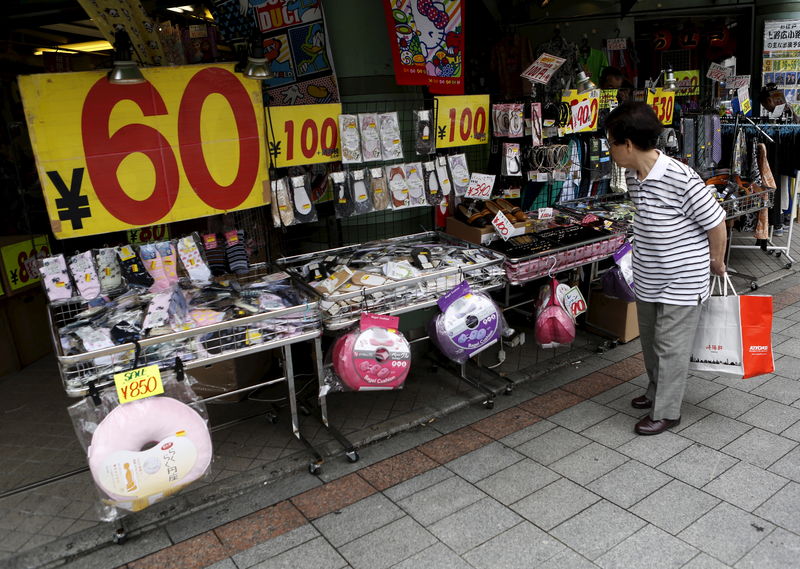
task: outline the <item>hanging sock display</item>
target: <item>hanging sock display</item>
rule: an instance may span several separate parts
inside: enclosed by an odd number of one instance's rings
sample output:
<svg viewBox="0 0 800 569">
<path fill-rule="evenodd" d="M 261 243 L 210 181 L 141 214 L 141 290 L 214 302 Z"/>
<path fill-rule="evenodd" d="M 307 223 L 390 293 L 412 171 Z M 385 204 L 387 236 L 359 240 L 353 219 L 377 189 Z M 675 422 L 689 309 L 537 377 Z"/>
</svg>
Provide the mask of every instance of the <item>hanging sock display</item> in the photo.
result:
<svg viewBox="0 0 800 569">
<path fill-rule="evenodd" d="M 130 286 L 137 287 L 150 288 L 154 283 L 154 279 L 146 270 L 141 259 L 133 247 L 129 245 L 125 245 L 118 249 L 118 255 L 122 271 L 122 275 Z"/>
<path fill-rule="evenodd" d="M 226 247 L 225 253 L 231 272 L 239 275 L 246 274 L 249 270 L 249 264 L 247 252 L 244 242 L 244 231 L 234 229 L 225 233 Z"/>
<path fill-rule="evenodd" d="M 455 191 L 455 195 L 460 197 L 465 194 L 470 182 L 470 174 L 465 153 L 447 156 L 448 163 L 452 177 L 450 178 L 452 182 Z"/>
<path fill-rule="evenodd" d="M 370 190 L 373 206 L 375 211 L 381 211 L 389 208 L 390 202 L 390 197 L 387 183 L 387 179 L 382 168 L 370 168 Z"/>
<path fill-rule="evenodd" d="M 99 279 L 94 264 L 91 252 L 88 251 L 72 256 L 69 261 L 69 268 L 80 295 L 84 300 L 89 301 L 96 298 L 100 295 L 101 287 Z"/>
<path fill-rule="evenodd" d="M 426 198 L 424 174 L 422 163 L 416 162 L 414 163 L 408 163 L 404 165 L 405 177 L 408 190 L 409 207 L 418 207 L 428 205 Z"/>
<path fill-rule="evenodd" d="M 401 160 L 403 155 L 401 135 L 397 112 L 389 112 L 379 114 L 380 134 L 382 155 L 384 161 Z"/>
<path fill-rule="evenodd" d="M 338 119 L 342 158 L 342 163 L 346 164 L 355 163 L 359 163 L 362 161 L 361 148 L 361 140 L 358 125 L 358 118 L 354 115 L 339 115 Z"/>
<path fill-rule="evenodd" d="M 357 215 L 368 213 L 373 211 L 373 205 L 367 185 L 368 181 L 368 170 L 354 170 L 349 172 L 349 182 L 352 188 L 352 192 L 354 204 L 354 214 Z"/>
<path fill-rule="evenodd" d="M 227 267 L 225 259 L 225 251 L 217 235 L 213 233 L 209 234 L 204 234 L 202 237 L 207 262 L 213 276 L 219 276 L 227 273 Z"/>
<path fill-rule="evenodd" d="M 139 251 L 145 268 L 152 278 L 154 282 L 150 289 L 153 292 L 159 292 L 170 288 L 170 283 L 164 270 L 162 260 L 154 244 L 153 243 L 140 245 Z"/>
<path fill-rule="evenodd" d="M 194 237 L 190 235 L 177 240 L 177 251 L 183 265 L 191 280 L 197 282 L 209 282 L 211 279 L 211 272 L 201 254 Z"/>
<path fill-rule="evenodd" d="M 155 244 L 157 250 L 162 260 L 163 269 L 170 284 L 176 284 L 179 280 L 177 272 L 177 255 L 174 245 L 169 241 L 163 241 Z"/>
<path fill-rule="evenodd" d="M 381 140 L 379 126 L 379 119 L 377 113 L 362 113 L 358 115 L 361 143 L 361 151 L 363 162 L 383 161 L 383 156 L 381 146 Z"/>
<path fill-rule="evenodd" d="M 433 136 L 433 127 L 430 110 L 417 110 L 413 112 L 414 120 L 415 144 L 415 150 L 418 155 L 424 156 L 435 153 L 435 136 Z"/>
<path fill-rule="evenodd" d="M 385 166 L 385 174 L 388 181 L 388 186 L 391 198 L 393 209 L 402 209 L 408 207 L 410 203 L 409 198 L 409 191 L 405 177 L 405 172 L 403 165 Z"/>
<path fill-rule="evenodd" d="M 112 247 L 97 249 L 95 259 L 102 292 L 107 293 L 116 290 L 122 286 L 122 277 L 116 249 Z"/>
<path fill-rule="evenodd" d="M 290 178 L 292 197 L 292 202 L 294 217 L 296 223 L 305 223 L 317 221 L 317 212 L 311 198 L 310 183 L 310 179 L 308 175 L 298 176 Z"/>
</svg>

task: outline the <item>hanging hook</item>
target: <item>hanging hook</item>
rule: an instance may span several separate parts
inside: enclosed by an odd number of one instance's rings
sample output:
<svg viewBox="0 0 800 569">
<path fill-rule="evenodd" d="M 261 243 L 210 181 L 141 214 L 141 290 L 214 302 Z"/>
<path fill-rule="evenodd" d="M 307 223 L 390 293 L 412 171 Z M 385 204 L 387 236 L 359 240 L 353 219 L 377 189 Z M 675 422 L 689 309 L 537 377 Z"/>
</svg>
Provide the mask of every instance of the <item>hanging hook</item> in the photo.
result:
<svg viewBox="0 0 800 569">
<path fill-rule="evenodd" d="M 548 269 L 548 273 L 547 273 L 550 278 L 554 278 L 553 270 L 554 270 L 558 262 L 557 256 L 553 255 L 552 258 L 553 262 L 552 266 Z"/>
</svg>

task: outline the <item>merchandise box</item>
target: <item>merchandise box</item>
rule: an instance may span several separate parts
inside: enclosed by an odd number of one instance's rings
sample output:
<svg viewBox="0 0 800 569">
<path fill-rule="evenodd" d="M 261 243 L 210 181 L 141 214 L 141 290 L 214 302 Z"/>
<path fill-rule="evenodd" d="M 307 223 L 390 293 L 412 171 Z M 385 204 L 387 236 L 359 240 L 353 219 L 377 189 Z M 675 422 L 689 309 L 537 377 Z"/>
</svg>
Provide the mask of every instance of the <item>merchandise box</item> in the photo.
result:
<svg viewBox="0 0 800 569">
<path fill-rule="evenodd" d="M 25 235 L 0 236 L 0 288 L 8 297 L 40 286 L 40 279 L 31 275 L 25 262 L 33 254 L 43 257 L 49 255 L 49 244 L 48 237 L 44 235 L 31 236 Z"/>
<path fill-rule="evenodd" d="M 40 288 L 24 291 L 0 301 L 7 319 L 20 368 L 29 365 L 52 352 L 53 347 L 50 338 L 50 328 L 47 310 L 47 301 L 44 291 Z"/>
<path fill-rule="evenodd" d="M 486 245 L 499 238 L 492 225 L 481 228 L 471 226 L 453 217 L 447 217 L 446 233 L 465 241 L 481 245 Z M 529 222 L 517 222 L 512 225 L 517 228 L 523 228 L 528 227 Z"/>
<path fill-rule="evenodd" d="M 639 337 L 638 319 L 635 302 L 629 302 L 608 297 L 599 290 L 591 290 L 586 317 L 586 324 L 593 331 L 624 343 L 629 342 Z"/>
<path fill-rule="evenodd" d="M 271 350 L 259 352 L 191 369 L 186 372 L 199 382 L 193 386 L 194 391 L 201 397 L 209 397 L 226 393 L 257 384 L 265 379 L 271 370 L 274 356 Z M 220 401 L 229 402 L 238 402 L 247 397 L 248 393 L 242 393 L 221 398 Z"/>
</svg>

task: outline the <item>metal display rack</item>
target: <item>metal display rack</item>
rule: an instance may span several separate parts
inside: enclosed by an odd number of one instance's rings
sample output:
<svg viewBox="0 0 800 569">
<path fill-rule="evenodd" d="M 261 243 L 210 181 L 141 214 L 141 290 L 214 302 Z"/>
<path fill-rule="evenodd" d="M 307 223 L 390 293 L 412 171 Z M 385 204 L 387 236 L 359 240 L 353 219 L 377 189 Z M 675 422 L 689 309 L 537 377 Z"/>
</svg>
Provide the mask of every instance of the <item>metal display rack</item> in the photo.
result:
<svg viewBox="0 0 800 569">
<path fill-rule="evenodd" d="M 88 396 L 94 390 L 113 386 L 113 373 L 145 365 L 157 364 L 163 368 L 173 367 L 176 357 L 180 359 L 184 369 L 188 370 L 260 352 L 279 349 L 283 372 L 282 376 L 239 389 L 203 398 L 202 402 L 209 402 L 233 395 L 250 392 L 283 382 L 287 384 L 293 435 L 309 450 L 313 457 L 309 465 L 310 473 L 319 474 L 323 461 L 322 456 L 302 434 L 300 429 L 292 354 L 292 346 L 311 341 L 314 346 L 314 361 L 319 387 L 323 385 L 323 367 L 321 343 L 321 329 L 317 302 L 305 296 L 306 303 L 218 323 L 143 339 L 135 343 L 128 343 L 74 355 L 65 355 L 59 337 L 59 329 L 75 321 L 87 307 L 86 302 L 76 300 L 50 305 L 49 312 L 51 335 L 66 394 L 72 397 Z M 359 458 L 352 444 L 328 423 L 325 395 L 319 395 L 318 400 L 322 423 L 334 438 L 342 444 L 347 458 L 353 463 Z M 255 266 L 248 275 L 239 279 L 243 282 L 253 282 L 267 274 L 265 263 Z M 214 352 L 202 348 L 200 338 L 214 333 Z M 176 345 L 175 351 L 166 356 L 156 348 L 169 344 Z"/>
</svg>

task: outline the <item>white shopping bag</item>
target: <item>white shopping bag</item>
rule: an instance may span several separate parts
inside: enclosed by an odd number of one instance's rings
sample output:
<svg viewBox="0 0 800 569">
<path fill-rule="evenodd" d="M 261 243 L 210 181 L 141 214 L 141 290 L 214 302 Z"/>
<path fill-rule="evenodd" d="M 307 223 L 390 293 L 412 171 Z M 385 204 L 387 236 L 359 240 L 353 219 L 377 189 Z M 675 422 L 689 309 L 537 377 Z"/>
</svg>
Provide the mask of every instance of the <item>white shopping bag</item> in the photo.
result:
<svg viewBox="0 0 800 569">
<path fill-rule="evenodd" d="M 743 373 L 741 327 L 739 298 L 730 284 L 730 295 L 728 287 L 730 280 L 726 273 L 725 278 L 713 277 L 711 295 L 702 306 L 700 318 L 693 345 L 689 368 L 691 370 L 730 374 L 741 377 Z M 714 296 L 714 291 L 719 285 L 721 296 Z"/>
</svg>

